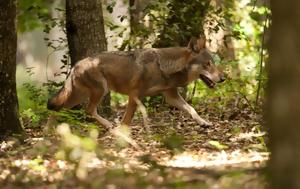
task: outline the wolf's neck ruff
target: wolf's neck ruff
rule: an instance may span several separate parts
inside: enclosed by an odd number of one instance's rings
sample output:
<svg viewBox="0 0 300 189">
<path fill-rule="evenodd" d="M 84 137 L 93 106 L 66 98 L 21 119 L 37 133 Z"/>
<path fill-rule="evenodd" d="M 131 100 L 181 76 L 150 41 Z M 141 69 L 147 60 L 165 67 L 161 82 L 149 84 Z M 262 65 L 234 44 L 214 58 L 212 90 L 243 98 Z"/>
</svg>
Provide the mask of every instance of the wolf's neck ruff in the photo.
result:
<svg viewBox="0 0 300 189">
<path fill-rule="evenodd" d="M 172 59 L 163 57 L 164 56 L 159 56 L 158 62 L 160 66 L 160 68 L 163 72 L 163 73 L 168 75 L 174 73 L 178 72 L 186 68 L 187 66 L 187 62 L 185 57 L 180 57 L 176 59 Z"/>
</svg>

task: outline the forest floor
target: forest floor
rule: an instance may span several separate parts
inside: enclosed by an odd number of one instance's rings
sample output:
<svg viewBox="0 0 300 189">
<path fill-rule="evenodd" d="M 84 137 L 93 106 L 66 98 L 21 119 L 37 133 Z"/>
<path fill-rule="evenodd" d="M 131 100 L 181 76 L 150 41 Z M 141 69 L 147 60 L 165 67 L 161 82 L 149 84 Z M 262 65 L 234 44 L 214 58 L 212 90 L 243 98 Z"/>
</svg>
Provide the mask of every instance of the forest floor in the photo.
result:
<svg viewBox="0 0 300 189">
<path fill-rule="evenodd" d="M 228 106 L 220 110 L 212 107 L 202 105 L 196 108 L 203 118 L 207 119 L 214 123 L 214 126 L 206 128 L 199 126 L 189 117 L 173 108 L 162 106 L 148 110 L 149 122 L 149 128 L 148 132 L 141 124 L 142 120 L 141 114 L 137 114 L 131 127 L 119 127 L 120 131 L 131 138 L 138 146 L 134 147 L 115 137 L 111 133 L 100 130 L 98 135 L 87 127 L 82 128 L 72 125 L 63 124 L 59 126 L 46 126 L 46 122 L 34 128 L 30 127 L 30 120 L 23 120 L 28 137 L 23 143 L 13 139 L 0 143 L 0 189 L 37 188 L 49 189 L 64 188 L 105 188 L 109 189 L 160 188 L 203 188 L 258 189 L 267 187 L 265 168 L 269 155 L 265 143 L 267 137 L 262 130 L 262 117 L 260 113 L 254 113 L 252 109 L 248 107 L 241 109 Z M 124 111 L 124 106 L 114 111 L 113 115 L 119 117 Z"/>
</svg>

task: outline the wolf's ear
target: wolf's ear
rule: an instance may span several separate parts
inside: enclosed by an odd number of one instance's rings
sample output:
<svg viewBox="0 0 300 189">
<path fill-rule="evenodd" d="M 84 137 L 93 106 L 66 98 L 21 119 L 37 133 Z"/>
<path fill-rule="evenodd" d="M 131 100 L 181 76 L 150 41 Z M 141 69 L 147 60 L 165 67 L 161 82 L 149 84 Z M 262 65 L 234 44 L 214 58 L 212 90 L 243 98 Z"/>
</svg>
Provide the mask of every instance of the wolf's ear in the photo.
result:
<svg viewBox="0 0 300 189">
<path fill-rule="evenodd" d="M 198 53 L 203 49 L 205 48 L 206 41 L 206 37 L 204 36 L 200 36 L 198 39 L 194 37 L 191 38 L 189 43 L 188 46 L 189 49 L 196 53 Z"/>
</svg>

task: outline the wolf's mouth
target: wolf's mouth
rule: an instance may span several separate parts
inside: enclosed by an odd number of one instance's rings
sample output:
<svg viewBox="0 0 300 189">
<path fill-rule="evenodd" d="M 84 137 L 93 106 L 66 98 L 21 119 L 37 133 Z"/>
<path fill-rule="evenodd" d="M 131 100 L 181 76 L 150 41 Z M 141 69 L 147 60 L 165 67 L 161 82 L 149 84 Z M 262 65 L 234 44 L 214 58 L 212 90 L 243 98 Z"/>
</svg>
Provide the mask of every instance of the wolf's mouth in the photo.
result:
<svg viewBox="0 0 300 189">
<path fill-rule="evenodd" d="M 216 83 L 206 76 L 202 74 L 200 74 L 200 77 L 203 82 L 210 88 L 214 88 L 216 84 Z"/>
</svg>

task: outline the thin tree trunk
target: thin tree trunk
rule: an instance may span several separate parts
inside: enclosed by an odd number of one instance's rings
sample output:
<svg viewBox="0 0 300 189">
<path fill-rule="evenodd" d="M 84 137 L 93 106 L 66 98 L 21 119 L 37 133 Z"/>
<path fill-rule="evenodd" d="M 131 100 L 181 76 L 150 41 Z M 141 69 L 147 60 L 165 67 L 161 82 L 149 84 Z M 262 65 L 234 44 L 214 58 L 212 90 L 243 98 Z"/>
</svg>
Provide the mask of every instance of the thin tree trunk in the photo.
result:
<svg viewBox="0 0 300 189">
<path fill-rule="evenodd" d="M 141 32 L 145 27 L 143 17 L 144 19 L 145 14 L 143 11 L 146 6 L 150 3 L 150 0 L 129 0 L 129 5 L 130 25 L 130 35 L 135 44 L 136 45 L 132 48 L 143 48 L 146 40 L 146 38 L 143 32 Z M 129 46 L 129 50 L 133 47 Z M 123 47 L 124 48 L 123 46 L 121 49 L 121 51 Z"/>
<path fill-rule="evenodd" d="M 16 90 L 16 57 L 17 37 L 15 25 L 16 17 L 16 5 L 14 0 L 7 0 L 5 1 L 0 1 L 0 92 L 0 137 L 16 133 L 22 133 L 22 128 L 19 119 L 18 106 L 18 102 Z"/>
<path fill-rule="evenodd" d="M 139 2 L 140 4 L 139 0 L 129 0 L 129 9 L 130 19 L 130 23 L 131 35 L 136 33 L 138 28 L 137 28 L 140 22 L 140 9 Z"/>
<path fill-rule="evenodd" d="M 211 39 L 213 42 L 218 44 L 217 49 L 218 54 L 220 55 L 222 59 L 230 61 L 235 60 L 235 53 L 233 41 L 232 37 L 230 35 L 230 29 L 233 25 L 232 21 L 227 17 L 224 17 L 225 21 L 225 25 L 224 28 L 222 28 L 220 27 L 218 31 L 212 34 L 213 37 Z M 226 5 L 226 0 L 214 0 L 214 1 L 213 5 L 215 9 L 226 9 L 233 8 L 235 5 Z M 223 40 L 221 42 L 217 40 Z M 214 23 L 217 24 L 217 23 L 218 22 Z"/>
<path fill-rule="evenodd" d="M 105 36 L 104 23 L 103 17 L 102 4 L 101 0 L 86 0 L 82 1 L 76 0 L 66 0 L 66 22 L 67 34 L 69 49 L 71 60 L 72 67 L 78 61 L 82 59 L 96 54 L 107 50 L 107 44 Z M 102 107 L 105 107 L 102 111 L 109 114 L 110 110 L 110 94 L 105 96 L 102 102 Z"/>
<path fill-rule="evenodd" d="M 299 21 L 300 15 L 300 1 L 292 1 L 272 0 L 271 3 L 272 18 L 271 39 L 269 48 L 270 52 L 269 75 L 270 79 L 268 89 L 268 104 L 267 115 L 270 134 L 270 143 L 271 157 L 269 171 L 271 178 L 271 188 L 276 189 L 300 189 L 300 35 L 299 37 L 300 29 Z"/>
</svg>

